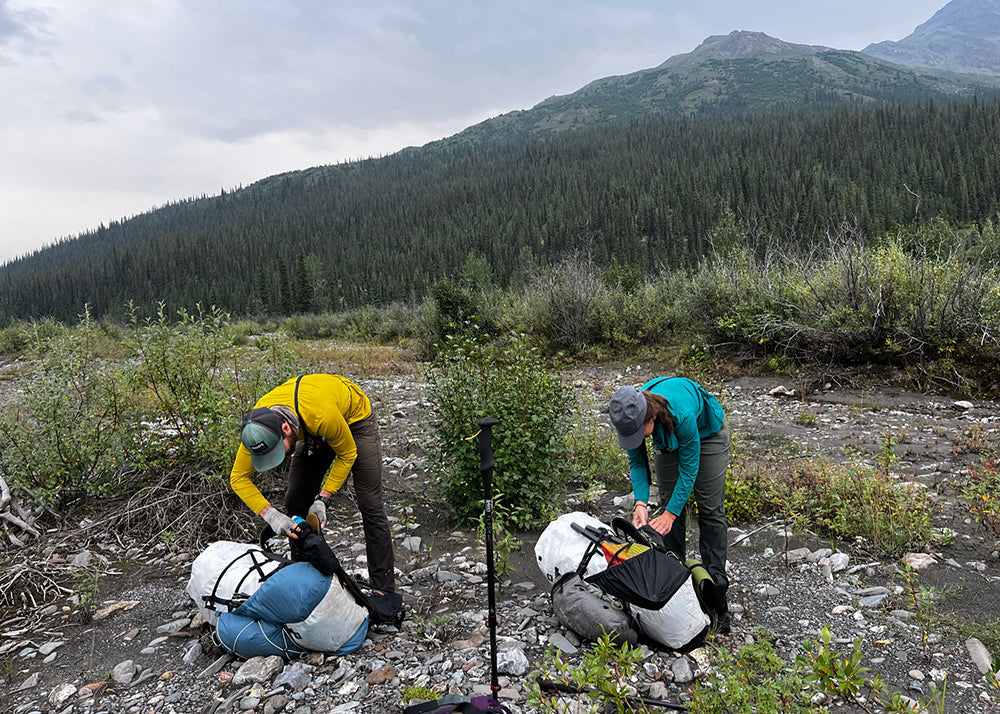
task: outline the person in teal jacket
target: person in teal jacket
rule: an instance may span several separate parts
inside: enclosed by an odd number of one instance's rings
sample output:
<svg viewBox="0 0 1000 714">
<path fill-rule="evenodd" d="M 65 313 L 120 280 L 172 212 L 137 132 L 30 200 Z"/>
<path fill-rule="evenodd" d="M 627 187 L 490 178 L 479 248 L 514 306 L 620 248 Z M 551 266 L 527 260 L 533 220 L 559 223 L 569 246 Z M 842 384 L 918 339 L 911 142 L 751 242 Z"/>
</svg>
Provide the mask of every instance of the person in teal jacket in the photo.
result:
<svg viewBox="0 0 1000 714">
<path fill-rule="evenodd" d="M 727 420 L 721 404 L 698 383 L 683 377 L 661 377 L 649 381 L 639 389 L 625 385 L 614 392 L 609 405 L 610 419 L 617 432 L 619 443 L 627 452 L 635 504 L 632 523 L 637 527 L 648 525 L 662 535 L 666 547 L 684 562 L 686 547 L 686 505 L 693 494 L 698 509 L 699 549 L 703 563 L 715 582 L 717 629 L 726 633 L 731 628 L 727 600 L 728 579 L 726 575 L 727 545 L 727 522 L 725 512 L 725 492 L 729 458 L 730 438 Z M 654 456 L 654 467 L 661 500 L 667 500 L 662 512 L 650 518 L 649 496 L 652 477 L 645 442 L 650 437 Z"/>
</svg>

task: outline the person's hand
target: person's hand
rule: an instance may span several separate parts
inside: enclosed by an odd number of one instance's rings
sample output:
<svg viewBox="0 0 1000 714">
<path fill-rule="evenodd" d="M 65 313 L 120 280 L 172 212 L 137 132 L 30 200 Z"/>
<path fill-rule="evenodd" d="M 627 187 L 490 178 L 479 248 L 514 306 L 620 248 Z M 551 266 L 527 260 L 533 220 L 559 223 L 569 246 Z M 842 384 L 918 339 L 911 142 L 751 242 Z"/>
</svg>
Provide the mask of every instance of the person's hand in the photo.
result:
<svg viewBox="0 0 1000 714">
<path fill-rule="evenodd" d="M 634 507 L 632 523 L 637 528 L 641 527 L 647 523 L 648 519 L 648 505 L 642 502 L 636 502 Z"/>
<path fill-rule="evenodd" d="M 649 521 L 649 525 L 658 533 L 661 535 L 667 535 L 671 529 L 676 517 L 676 515 L 668 511 L 664 510 L 662 514 Z"/>
<path fill-rule="evenodd" d="M 260 514 L 263 518 L 276 534 L 281 535 L 286 535 L 292 538 L 298 538 L 297 530 L 298 526 L 291 518 L 272 506 L 268 506 Z"/>
<path fill-rule="evenodd" d="M 311 505 L 308 512 L 315 515 L 318 519 L 320 530 L 324 529 L 327 522 L 327 503 L 319 498 L 317 498 Z"/>
</svg>

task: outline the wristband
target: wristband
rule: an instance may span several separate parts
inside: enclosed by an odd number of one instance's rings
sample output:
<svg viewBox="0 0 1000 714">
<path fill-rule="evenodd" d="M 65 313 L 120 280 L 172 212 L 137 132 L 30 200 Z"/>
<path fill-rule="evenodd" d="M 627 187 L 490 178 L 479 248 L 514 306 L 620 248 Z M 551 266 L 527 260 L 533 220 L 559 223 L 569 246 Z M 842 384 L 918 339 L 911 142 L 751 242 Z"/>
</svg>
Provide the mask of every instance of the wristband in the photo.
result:
<svg viewBox="0 0 1000 714">
<path fill-rule="evenodd" d="M 636 503 L 635 501 L 635 506 L 636 508 L 640 506 L 644 507 L 648 512 L 648 506 L 646 503 L 637 501 Z"/>
<path fill-rule="evenodd" d="M 327 496 L 317 495 L 314 500 L 315 501 L 322 502 L 325 507 L 329 507 L 331 501 L 331 497 Z"/>
</svg>

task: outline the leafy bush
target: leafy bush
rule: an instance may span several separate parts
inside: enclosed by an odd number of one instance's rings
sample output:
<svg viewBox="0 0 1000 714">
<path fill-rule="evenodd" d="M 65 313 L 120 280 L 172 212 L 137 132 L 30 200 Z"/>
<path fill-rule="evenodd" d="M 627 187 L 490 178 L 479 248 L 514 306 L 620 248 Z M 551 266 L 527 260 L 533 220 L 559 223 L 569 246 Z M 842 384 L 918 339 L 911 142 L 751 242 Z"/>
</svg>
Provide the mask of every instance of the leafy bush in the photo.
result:
<svg viewBox="0 0 1000 714">
<path fill-rule="evenodd" d="M 585 419 L 573 424 L 565 434 L 566 466 L 569 477 L 578 483 L 586 486 L 629 485 L 626 455 L 618 445 L 613 430 L 603 427 L 594 419 Z"/>
<path fill-rule="evenodd" d="M 283 321 L 282 328 L 292 338 L 302 340 L 337 338 L 366 341 L 390 342 L 421 337 L 425 327 L 421 306 L 395 303 L 384 307 L 369 305 L 347 311 L 292 315 Z"/>
<path fill-rule="evenodd" d="M 47 503 L 70 500 L 85 494 L 108 495 L 120 488 L 131 489 L 136 485 L 123 478 L 135 457 L 135 442 L 130 431 L 141 421 L 135 408 L 134 389 L 127 370 L 113 363 L 96 359 L 86 350 L 87 334 L 94 327 L 87 322 L 76 330 L 67 331 L 49 340 L 47 353 L 23 383 L 19 395 L 0 421 L 0 465 L 14 488 L 31 491 L 37 499 Z"/>
<path fill-rule="evenodd" d="M 596 314 L 598 297 L 603 289 L 603 281 L 600 271 L 589 258 L 577 255 L 567 258 L 554 267 L 539 274 L 530 289 L 535 307 L 534 316 L 534 332 L 545 337 L 555 349 L 566 349 L 577 350 L 586 345 L 596 343 L 600 337 L 600 330 Z"/>
<path fill-rule="evenodd" d="M 576 666 L 564 661 L 560 652 L 554 647 L 549 647 L 538 670 L 532 673 L 528 703 L 543 712 L 599 712 L 616 711 L 620 714 L 636 711 L 647 711 L 645 707 L 631 696 L 630 679 L 637 672 L 644 657 L 643 649 L 624 642 L 619 646 L 611 634 L 605 633 L 599 637 Z M 566 688 L 566 693 L 553 692 L 549 687 L 543 690 L 539 681 L 549 681 Z M 567 706 L 567 698 L 573 701 Z"/>
<path fill-rule="evenodd" d="M 29 351 L 41 351 L 49 340 L 65 332 L 66 328 L 50 318 L 44 320 L 24 322 L 15 322 L 4 328 L 0 329 L 0 354 L 15 356 L 20 356 Z"/>
<path fill-rule="evenodd" d="M 713 648 L 713 668 L 707 681 L 696 683 L 691 693 L 692 697 L 687 709 L 693 714 L 713 714 L 717 712 L 728 712 L 732 714 L 751 714 L 757 712 L 785 712 L 801 714 L 826 711 L 825 707 L 819 707 L 809 702 L 805 677 L 782 660 L 764 632 L 758 632 L 758 638 L 733 653 L 724 647 Z"/>
<path fill-rule="evenodd" d="M 997 267 L 969 259 L 968 236 L 937 235 L 935 253 L 890 236 L 867 245 L 852 227 L 846 226 L 824 248 L 796 254 L 785 248 L 737 247 L 706 262 L 691 280 L 678 313 L 697 322 L 709 342 L 728 345 L 755 359 L 778 355 L 806 362 L 819 359 L 840 363 L 872 362 L 900 366 L 914 366 L 931 380 L 948 375 L 956 357 L 964 362 L 995 359 L 1000 348 L 1000 294 Z"/>
<path fill-rule="evenodd" d="M 145 409 L 150 419 L 150 445 L 157 445 L 147 455 L 202 465 L 219 472 L 230 466 L 234 441 L 241 416 L 262 394 L 298 371 L 290 352 L 281 340 L 273 337 L 259 340 L 254 351 L 242 360 L 227 331 L 227 316 L 215 309 L 190 314 L 183 310 L 178 311 L 176 322 L 170 322 L 161 303 L 156 318 L 134 326 L 134 349 L 137 359 L 134 380 L 141 386 Z"/>
<path fill-rule="evenodd" d="M 804 643 L 805 655 L 797 656 L 797 666 L 808 673 L 806 679 L 823 693 L 831 696 L 840 697 L 852 702 L 857 701 L 865 689 L 877 692 L 883 687 L 878 677 L 871 681 L 865 676 L 869 669 L 860 664 L 862 658 L 861 641 L 860 636 L 854 640 L 851 654 L 844 656 L 836 654 L 831 647 L 832 637 L 829 625 L 825 625 L 820 632 L 820 643 L 808 640 Z"/>
<path fill-rule="evenodd" d="M 478 477 L 480 465 L 476 441 L 469 438 L 476 434 L 480 417 L 495 417 L 499 423 L 494 429 L 495 491 L 502 494 L 511 523 L 522 528 L 546 521 L 554 507 L 553 498 L 564 471 L 563 437 L 569 426 L 569 398 L 555 375 L 545 368 L 537 351 L 522 334 L 512 334 L 492 343 L 472 328 L 462 334 L 449 336 L 428 370 L 429 396 L 435 407 L 432 471 L 437 477 L 444 496 L 460 521 L 473 523 L 482 509 L 482 486 Z"/>
<path fill-rule="evenodd" d="M 776 510 L 826 534 L 852 542 L 861 539 L 877 552 L 889 555 L 897 555 L 927 542 L 931 535 L 930 502 L 924 492 L 910 485 L 897 484 L 886 471 L 863 466 L 851 467 L 838 467 L 819 462 L 810 461 L 797 464 L 787 479 L 775 483 L 771 496 Z"/>
<path fill-rule="evenodd" d="M 859 540 L 878 553 L 893 556 L 925 544 L 931 537 L 931 501 L 923 490 L 911 484 L 897 482 L 890 470 L 894 457 L 892 440 L 887 436 L 874 466 L 848 463 L 832 464 L 820 459 L 796 459 L 790 463 L 778 461 L 773 453 L 743 457 L 740 453 L 744 447 L 736 439 L 726 490 L 726 513 L 731 523 L 755 522 L 776 514 L 826 536 L 854 542 Z"/>
<path fill-rule="evenodd" d="M 994 459 L 987 459 L 982 462 L 978 468 L 970 469 L 968 479 L 961 493 L 963 499 L 967 502 L 971 514 L 976 521 L 996 535 L 1000 535 L 1000 467 Z"/>
<path fill-rule="evenodd" d="M 479 294 L 467 287 L 448 278 L 442 278 L 433 284 L 430 292 L 433 308 L 429 320 L 434 338 L 442 342 L 447 336 L 461 331 L 467 327 L 478 312 L 479 302 Z"/>
<path fill-rule="evenodd" d="M 727 519 L 730 524 L 752 523 L 774 511 L 774 505 L 770 497 L 773 487 L 765 470 L 755 463 L 744 463 L 741 468 L 734 468 L 735 460 L 731 459 L 729 473 L 727 477 L 725 499 L 725 508 Z"/>
<path fill-rule="evenodd" d="M 130 355 L 128 360 L 106 360 L 94 352 L 107 349 L 108 328 L 85 319 L 77 328 L 66 330 L 48 340 L 46 354 L 20 386 L 22 392 L 0 420 L 0 464 L 12 488 L 34 494 L 35 501 L 60 503 L 85 495 L 117 497 L 132 493 L 166 474 L 179 463 L 205 480 L 216 480 L 231 464 L 239 418 L 263 392 L 296 372 L 286 344 L 274 338 L 260 339 L 254 348 L 234 348 L 224 315 L 214 310 L 191 315 L 181 310 L 177 323 L 169 322 L 161 305 L 158 316 L 141 324 L 133 318 L 132 328 L 121 333 L 116 349 Z"/>
</svg>

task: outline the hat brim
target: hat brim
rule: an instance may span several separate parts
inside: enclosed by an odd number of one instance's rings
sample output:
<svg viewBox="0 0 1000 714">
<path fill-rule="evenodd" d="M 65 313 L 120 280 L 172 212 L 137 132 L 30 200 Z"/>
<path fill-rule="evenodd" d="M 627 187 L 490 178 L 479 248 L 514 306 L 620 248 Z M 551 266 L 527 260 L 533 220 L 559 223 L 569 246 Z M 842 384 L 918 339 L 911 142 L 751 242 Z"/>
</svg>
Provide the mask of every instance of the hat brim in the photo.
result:
<svg viewBox="0 0 1000 714">
<path fill-rule="evenodd" d="M 258 455 L 251 453 L 251 457 L 254 469 L 258 472 L 263 472 L 271 470 L 278 467 L 284 460 L 286 455 L 284 448 L 285 444 L 283 439 L 278 441 L 274 448 L 266 453 Z"/>
<path fill-rule="evenodd" d="M 641 428 L 630 434 L 626 435 L 621 432 L 617 432 L 619 445 L 626 450 L 631 450 L 639 447 L 645 438 L 644 429 Z"/>
</svg>

